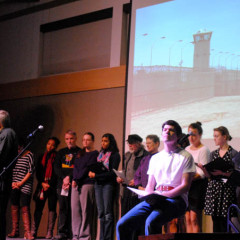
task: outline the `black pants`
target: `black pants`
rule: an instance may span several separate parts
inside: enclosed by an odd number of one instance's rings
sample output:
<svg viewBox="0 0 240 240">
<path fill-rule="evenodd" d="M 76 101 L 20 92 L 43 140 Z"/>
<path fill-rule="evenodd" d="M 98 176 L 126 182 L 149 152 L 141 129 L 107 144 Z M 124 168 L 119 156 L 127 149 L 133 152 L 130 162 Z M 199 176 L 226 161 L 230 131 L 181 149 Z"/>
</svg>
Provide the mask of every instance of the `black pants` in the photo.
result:
<svg viewBox="0 0 240 240">
<path fill-rule="evenodd" d="M 217 216 L 212 216 L 213 224 L 213 231 L 214 233 L 221 232 L 227 232 L 227 217 Z"/>
<path fill-rule="evenodd" d="M 26 194 L 22 192 L 18 189 L 13 189 L 11 192 L 11 201 L 12 205 L 21 207 L 26 206 L 30 206 L 31 199 L 31 195 L 27 194 Z"/>
<path fill-rule="evenodd" d="M 41 198 L 37 198 L 35 199 L 36 205 L 35 211 L 41 212 L 42 213 L 44 207 L 47 199 L 48 199 L 48 210 L 52 212 L 56 212 L 57 200 L 57 192 L 55 190 L 51 189 L 50 189 L 44 192 L 44 199 L 42 200 L 39 199 Z"/>
<path fill-rule="evenodd" d="M 130 189 L 124 188 L 123 196 L 121 200 L 121 216 L 125 215 L 127 212 L 137 205 L 140 201 L 137 195 L 133 195 L 132 191 L 128 190 Z"/>
<path fill-rule="evenodd" d="M 71 238 L 72 234 L 71 227 L 71 191 L 69 191 L 69 195 L 67 196 L 62 196 L 61 193 L 61 189 L 58 189 L 59 210 L 58 233 L 69 238 Z"/>
<path fill-rule="evenodd" d="M 137 195 L 133 194 L 129 189 L 125 188 L 124 187 L 123 198 L 121 200 L 121 216 L 124 216 L 125 214 L 139 203 L 140 203 L 140 201 Z M 144 229 L 141 229 L 133 231 L 132 236 L 132 240 L 137 240 L 139 235 L 144 235 Z"/>
</svg>

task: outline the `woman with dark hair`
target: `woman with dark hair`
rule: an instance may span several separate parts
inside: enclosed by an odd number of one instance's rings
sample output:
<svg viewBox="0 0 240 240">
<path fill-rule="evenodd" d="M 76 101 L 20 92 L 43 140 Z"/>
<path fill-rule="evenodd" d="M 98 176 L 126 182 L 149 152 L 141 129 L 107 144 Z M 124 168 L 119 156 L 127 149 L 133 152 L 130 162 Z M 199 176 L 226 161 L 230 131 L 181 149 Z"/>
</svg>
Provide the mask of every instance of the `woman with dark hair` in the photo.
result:
<svg viewBox="0 0 240 240">
<path fill-rule="evenodd" d="M 98 216 L 100 220 L 100 240 L 113 240 L 113 229 L 114 225 L 113 210 L 114 189 L 116 188 L 116 176 L 112 169 L 117 170 L 120 162 L 120 158 L 119 151 L 116 141 L 113 135 L 109 133 L 107 133 L 102 136 L 102 146 L 100 152 L 98 156 L 97 161 L 103 163 L 106 170 L 101 173 L 98 173 L 90 171 L 88 176 L 95 179 L 95 192 L 98 212 Z"/>
<path fill-rule="evenodd" d="M 204 172 L 207 177 L 210 178 L 207 189 L 205 201 L 205 205 L 204 209 L 206 215 L 211 215 L 213 222 L 213 232 L 227 232 L 227 214 L 229 206 L 233 203 L 236 203 L 236 187 L 227 182 L 226 177 L 222 175 L 222 172 L 217 170 L 209 171 L 201 164 L 198 164 Z M 232 138 L 229 133 L 228 129 L 223 126 L 214 129 L 214 137 L 215 145 L 220 147 L 216 150 L 210 153 L 210 161 L 214 161 L 217 162 L 222 160 L 232 165 L 234 169 L 234 164 L 232 159 L 237 153 L 237 151 L 231 147 L 228 143 Z"/>
<path fill-rule="evenodd" d="M 73 240 L 80 239 L 84 239 L 89 240 L 93 239 L 93 234 L 95 233 L 93 230 L 94 222 L 94 213 L 95 209 L 94 204 L 95 204 L 94 189 L 94 179 L 89 178 L 88 174 L 89 170 L 89 166 L 97 162 L 98 151 L 94 147 L 94 135 L 90 132 L 86 132 L 83 136 L 82 143 L 84 149 L 80 150 L 75 160 L 73 172 L 73 176 L 71 198 L 72 224 L 72 228 Z"/>
<path fill-rule="evenodd" d="M 57 195 L 56 187 L 57 183 L 57 178 L 53 170 L 53 167 L 56 156 L 56 150 L 60 142 L 58 138 L 54 137 L 50 137 L 47 142 L 45 153 L 41 155 L 37 163 L 36 170 L 36 175 L 38 182 L 35 192 L 33 197 L 36 203 L 35 208 L 34 216 L 34 220 L 32 226 L 32 235 L 36 238 L 39 225 L 41 220 L 42 214 L 43 209 L 46 201 L 48 198 L 48 227 L 47 232 L 46 239 L 51 239 L 53 236 L 53 231 L 57 214 L 56 215 Z"/>
<path fill-rule="evenodd" d="M 208 148 L 201 143 L 201 139 L 203 132 L 200 121 L 189 125 L 188 130 L 192 134 L 188 138 L 191 144 L 185 148 L 193 157 L 196 165 L 196 172 L 193 178 L 191 186 L 188 197 L 189 203 L 188 209 L 185 215 L 186 221 L 186 225 L 187 233 L 196 233 L 201 232 L 202 211 L 204 207 L 204 202 L 206 193 L 207 183 L 207 179 L 203 171 L 198 166 L 198 164 L 206 165 L 209 162 L 210 152 Z"/>
<path fill-rule="evenodd" d="M 31 223 L 30 206 L 33 184 L 34 162 L 33 153 L 26 149 L 19 157 L 13 170 L 12 179 L 11 203 L 12 227 L 12 232 L 7 236 L 10 238 L 15 238 L 19 236 L 19 218 L 20 206 L 22 211 L 22 217 L 25 231 L 24 236 L 25 239 L 34 239 L 31 233 Z M 24 148 L 24 144 L 21 140 L 19 143 L 18 152 L 21 153 Z"/>
</svg>

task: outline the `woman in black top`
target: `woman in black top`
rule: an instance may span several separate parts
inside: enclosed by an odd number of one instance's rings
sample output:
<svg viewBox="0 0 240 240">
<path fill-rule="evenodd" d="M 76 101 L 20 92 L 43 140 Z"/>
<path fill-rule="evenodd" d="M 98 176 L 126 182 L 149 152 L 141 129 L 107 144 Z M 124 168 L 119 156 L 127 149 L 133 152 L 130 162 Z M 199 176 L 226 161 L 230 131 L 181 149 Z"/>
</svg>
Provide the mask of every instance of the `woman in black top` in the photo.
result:
<svg viewBox="0 0 240 240">
<path fill-rule="evenodd" d="M 48 207 L 49 211 L 48 216 L 48 227 L 47 232 L 46 239 L 51 239 L 53 235 L 53 230 L 56 218 L 57 193 L 56 191 L 57 179 L 55 173 L 54 175 L 53 166 L 56 156 L 56 150 L 60 142 L 56 137 L 52 137 L 48 139 L 45 153 L 40 157 L 37 166 L 36 171 L 36 175 L 38 182 L 36 190 L 33 197 L 36 203 L 35 208 L 33 225 L 32 226 L 32 234 L 35 238 L 37 235 L 37 231 L 41 220 L 42 212 L 46 201 L 48 198 Z"/>
<path fill-rule="evenodd" d="M 117 170 L 120 162 L 120 158 L 119 151 L 116 141 L 113 135 L 109 133 L 102 135 L 102 147 L 98 156 L 97 161 L 102 163 L 106 169 L 102 173 L 98 173 L 90 171 L 88 177 L 96 179 L 95 186 L 95 192 L 98 212 L 98 216 L 100 220 L 100 240 L 113 240 L 113 203 L 114 189 L 116 186 L 116 176 L 112 169 Z"/>
<path fill-rule="evenodd" d="M 208 172 L 206 168 L 204 168 L 202 164 L 198 164 L 208 178 L 210 178 L 207 189 L 205 201 L 205 205 L 204 209 L 206 215 L 211 215 L 213 222 L 213 232 L 227 232 L 227 214 L 229 206 L 233 203 L 236 203 L 236 187 L 225 181 L 225 176 L 223 176 L 221 171 L 217 170 L 211 171 L 213 172 Z M 229 133 L 228 129 L 223 126 L 214 129 L 214 138 L 215 144 L 220 148 L 210 153 L 210 162 L 213 161 L 217 162 L 223 160 L 230 164 L 234 167 L 233 158 L 237 153 L 237 151 L 231 147 L 228 143 L 232 138 Z M 235 213 L 231 212 L 231 217 L 233 213 Z"/>
</svg>

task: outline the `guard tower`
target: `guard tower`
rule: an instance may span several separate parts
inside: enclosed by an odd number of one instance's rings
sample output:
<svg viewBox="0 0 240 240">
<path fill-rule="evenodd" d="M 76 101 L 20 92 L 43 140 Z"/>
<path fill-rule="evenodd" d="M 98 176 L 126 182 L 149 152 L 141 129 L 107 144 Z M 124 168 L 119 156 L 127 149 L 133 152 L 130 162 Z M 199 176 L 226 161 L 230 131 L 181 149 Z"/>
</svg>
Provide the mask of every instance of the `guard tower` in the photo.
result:
<svg viewBox="0 0 240 240">
<path fill-rule="evenodd" d="M 194 48 L 194 60 L 193 67 L 195 71 L 207 71 L 209 70 L 210 56 L 210 42 L 212 34 L 212 32 L 208 32 L 205 30 L 201 30 L 194 34 L 193 33 L 194 42 L 193 40 Z"/>
</svg>

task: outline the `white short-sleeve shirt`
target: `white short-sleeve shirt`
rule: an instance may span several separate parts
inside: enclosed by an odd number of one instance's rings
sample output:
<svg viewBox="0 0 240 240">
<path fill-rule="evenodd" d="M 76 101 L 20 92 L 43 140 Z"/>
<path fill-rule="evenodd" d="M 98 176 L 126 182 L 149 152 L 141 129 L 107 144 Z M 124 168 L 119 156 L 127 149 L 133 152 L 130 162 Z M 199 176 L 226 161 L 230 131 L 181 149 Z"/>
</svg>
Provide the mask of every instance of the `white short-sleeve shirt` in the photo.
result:
<svg viewBox="0 0 240 240">
<path fill-rule="evenodd" d="M 186 151 L 180 148 L 177 152 L 169 153 L 164 150 L 156 154 L 151 158 L 148 171 L 148 175 L 153 175 L 156 181 L 156 189 L 161 185 L 176 187 L 180 185 L 182 180 L 182 177 L 184 173 L 195 173 L 196 169 L 192 155 Z M 188 204 L 188 194 L 186 193 L 180 196 L 185 200 L 186 204 Z"/>
<path fill-rule="evenodd" d="M 203 145 L 201 148 L 194 150 L 191 149 L 190 146 L 186 147 L 186 151 L 187 151 L 193 156 L 195 164 L 196 163 L 201 163 L 203 165 L 207 164 L 210 160 L 210 151 L 207 147 Z M 198 167 L 196 167 L 196 172 L 202 177 L 200 178 L 205 178 L 205 175 L 202 170 Z"/>
</svg>

